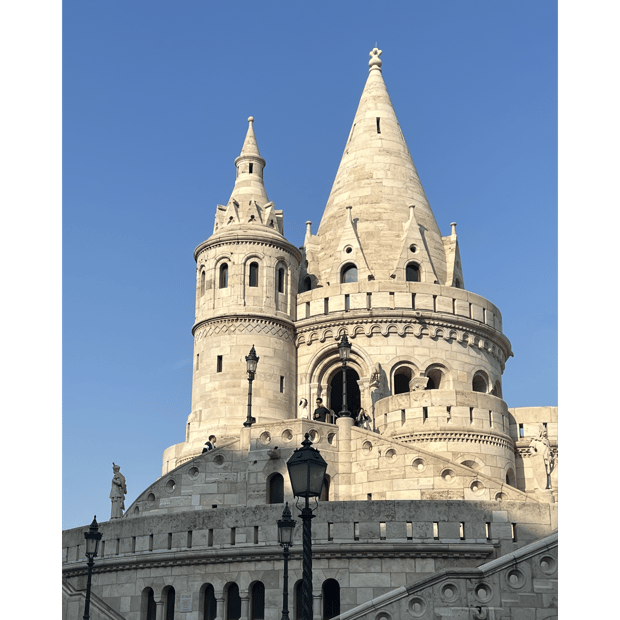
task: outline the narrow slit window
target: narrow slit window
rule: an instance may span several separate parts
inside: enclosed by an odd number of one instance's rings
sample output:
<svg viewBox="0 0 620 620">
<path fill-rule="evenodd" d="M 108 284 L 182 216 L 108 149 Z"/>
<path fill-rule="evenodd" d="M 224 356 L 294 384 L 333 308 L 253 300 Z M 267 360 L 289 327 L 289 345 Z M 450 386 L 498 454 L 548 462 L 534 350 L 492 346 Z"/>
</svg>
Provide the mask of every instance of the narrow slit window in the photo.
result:
<svg viewBox="0 0 620 620">
<path fill-rule="evenodd" d="M 386 522 L 380 522 L 380 540 L 386 540 Z"/>
<path fill-rule="evenodd" d="M 206 285 L 206 274 L 204 270 L 202 270 L 200 280 L 200 294 L 204 296 Z"/>
<path fill-rule="evenodd" d="M 230 530 L 230 543 L 231 545 L 235 545 L 236 543 L 236 529 L 237 528 L 233 527 Z"/>
<path fill-rule="evenodd" d="M 120 538 L 117 538 L 116 541 L 116 548 L 115 555 L 118 555 L 120 552 Z M 79 550 L 79 547 L 78 548 Z"/>
<path fill-rule="evenodd" d="M 380 123 L 380 117 L 376 117 L 376 123 L 377 133 L 380 134 L 381 134 Z"/>
<path fill-rule="evenodd" d="M 511 523 L 511 528 L 512 540 L 513 542 L 517 542 L 517 524 L 515 523 Z"/>
<path fill-rule="evenodd" d="M 333 523 L 328 522 L 328 541 L 333 541 Z"/>
<path fill-rule="evenodd" d="M 460 538 L 461 540 L 465 540 L 465 524 L 464 522 L 460 522 L 459 531 Z"/>
<path fill-rule="evenodd" d="M 359 539 L 359 522 L 354 522 L 354 540 L 358 541 Z"/>
<path fill-rule="evenodd" d="M 280 293 L 284 293 L 285 272 L 284 268 L 279 268 L 278 271 L 278 292 Z"/>
<path fill-rule="evenodd" d="M 473 424 L 473 408 L 471 407 L 470 406 L 469 411 L 470 424 Z"/>
<path fill-rule="evenodd" d="M 310 302 L 306 302 L 305 307 L 306 313 L 305 311 L 306 318 L 310 318 Z"/>
<path fill-rule="evenodd" d="M 258 287 L 258 280 L 259 266 L 257 262 L 251 262 L 249 269 L 249 287 Z"/>
<path fill-rule="evenodd" d="M 469 303 L 469 317 L 470 319 L 473 318 L 473 308 L 472 303 Z"/>
<path fill-rule="evenodd" d="M 452 301 L 452 313 L 455 314 L 456 314 L 456 299 L 453 298 Z"/>
<path fill-rule="evenodd" d="M 372 305 L 371 301 L 372 299 L 372 293 L 367 293 L 366 300 L 366 307 L 369 311 L 371 309 Z"/>
<path fill-rule="evenodd" d="M 168 543 L 167 547 L 169 551 L 170 550 L 172 549 L 172 533 L 168 533 Z"/>
<path fill-rule="evenodd" d="M 349 294 L 345 294 L 344 299 L 344 308 L 347 313 L 350 309 L 350 296 Z"/>
<path fill-rule="evenodd" d="M 437 295 L 433 295 L 433 311 L 436 312 L 437 310 Z"/>
<path fill-rule="evenodd" d="M 328 314 L 329 312 L 329 298 L 324 298 L 324 314 Z"/>
<path fill-rule="evenodd" d="M 492 412 L 493 411 L 489 410 L 489 426 L 492 427 L 493 427 L 493 421 Z"/>
<path fill-rule="evenodd" d="M 412 295 L 412 309 L 415 310 L 415 299 L 416 295 L 414 292 Z"/>
<path fill-rule="evenodd" d="M 413 538 L 413 526 L 412 522 L 407 522 L 406 525 L 406 536 L 407 540 L 412 540 Z"/>
<path fill-rule="evenodd" d="M 280 376 L 280 393 L 284 393 L 285 380 L 284 376 Z"/>
<path fill-rule="evenodd" d="M 372 493 L 368 493 L 367 496 L 367 501 L 371 501 L 372 499 Z"/>
<path fill-rule="evenodd" d="M 228 263 L 224 263 L 220 266 L 219 275 L 219 287 L 220 289 L 228 287 Z"/>
<path fill-rule="evenodd" d="M 187 548 L 192 548 L 192 540 L 193 534 L 192 530 L 189 530 L 187 533 Z"/>
<path fill-rule="evenodd" d="M 217 358 L 217 362 L 216 369 L 218 373 L 221 373 L 223 369 L 223 357 L 222 355 L 218 355 Z"/>
<path fill-rule="evenodd" d="M 249 173 L 253 173 L 253 163 L 249 163 Z"/>
<path fill-rule="evenodd" d="M 132 553 L 135 553 L 136 549 L 136 537 L 134 536 L 132 536 L 132 543 L 131 547 Z"/>
<path fill-rule="evenodd" d="M 439 539 L 438 528 L 438 522 L 433 522 L 433 537 L 436 541 L 437 540 Z"/>
<path fill-rule="evenodd" d="M 390 307 L 391 309 L 395 309 L 395 296 L 394 292 L 390 292 L 389 295 L 390 295 L 389 300 L 390 298 Z"/>
<path fill-rule="evenodd" d="M 208 530 L 207 544 L 209 548 L 213 546 L 213 530 L 212 528 Z"/>
<path fill-rule="evenodd" d="M 423 407 L 423 422 L 427 421 L 428 419 L 428 409 L 427 407 Z"/>
<path fill-rule="evenodd" d="M 487 540 L 491 540 L 491 524 L 490 522 L 486 522 L 485 525 L 486 534 L 486 538 Z"/>
<path fill-rule="evenodd" d="M 104 557 L 105 553 L 105 542 L 103 539 L 101 542 L 100 553 L 100 557 Z"/>
<path fill-rule="evenodd" d="M 196 354 L 196 370 L 199 370 L 200 365 L 199 360 L 200 362 L 200 355 L 198 354 Z"/>
<path fill-rule="evenodd" d="M 254 544 L 258 544 L 259 540 L 259 526 L 254 526 Z"/>
<path fill-rule="evenodd" d="M 483 308 L 483 323 L 486 324 L 487 322 L 487 312 L 486 308 Z"/>
<path fill-rule="evenodd" d="M 149 536 L 149 551 L 153 551 L 153 545 L 154 535 L 151 533 Z"/>
</svg>

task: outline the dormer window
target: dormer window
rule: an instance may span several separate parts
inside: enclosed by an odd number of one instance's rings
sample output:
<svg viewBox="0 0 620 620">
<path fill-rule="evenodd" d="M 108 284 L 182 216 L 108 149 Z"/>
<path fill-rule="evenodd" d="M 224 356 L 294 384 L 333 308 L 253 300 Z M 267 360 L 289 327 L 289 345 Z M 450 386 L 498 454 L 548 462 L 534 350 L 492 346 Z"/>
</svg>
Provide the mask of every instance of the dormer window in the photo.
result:
<svg viewBox="0 0 620 620">
<path fill-rule="evenodd" d="M 419 264 L 411 262 L 406 265 L 406 281 L 411 282 L 420 282 L 420 273 Z"/>
<path fill-rule="evenodd" d="M 341 283 L 353 283 L 358 281 L 358 271 L 356 265 L 349 263 L 344 266 L 341 273 Z"/>
</svg>

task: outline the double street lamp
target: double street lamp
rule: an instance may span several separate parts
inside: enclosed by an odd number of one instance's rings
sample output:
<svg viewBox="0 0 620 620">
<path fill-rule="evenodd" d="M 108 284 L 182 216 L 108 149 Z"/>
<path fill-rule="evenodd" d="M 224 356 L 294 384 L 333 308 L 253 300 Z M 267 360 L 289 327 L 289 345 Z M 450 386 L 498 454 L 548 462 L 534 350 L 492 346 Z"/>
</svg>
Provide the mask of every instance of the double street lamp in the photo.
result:
<svg viewBox="0 0 620 620">
<path fill-rule="evenodd" d="M 284 566 L 283 601 L 282 620 L 289 620 L 288 599 L 288 569 L 289 547 L 292 546 L 293 534 L 296 523 L 291 517 L 291 513 L 287 501 L 282 515 L 282 519 L 277 521 L 278 529 L 278 542 L 283 547 L 284 559 Z"/>
<path fill-rule="evenodd" d="M 309 433 L 306 433 L 301 448 L 296 449 L 288 461 L 287 465 L 294 497 L 305 498 L 305 505 L 300 514 L 303 524 L 302 536 L 303 542 L 303 549 L 302 564 L 303 568 L 302 585 L 302 620 L 312 620 L 312 564 L 311 519 L 315 517 L 309 506 L 309 498 L 314 497 L 318 498 L 322 492 L 327 464 L 317 449 L 311 447 L 312 443 L 309 438 Z"/>
<path fill-rule="evenodd" d="M 91 590 L 91 583 L 92 571 L 94 564 L 94 559 L 97 555 L 98 545 L 103 535 L 98 530 L 98 526 L 95 516 L 88 531 L 83 533 L 86 540 L 86 549 L 85 554 L 88 558 L 88 572 L 86 593 L 83 620 L 89 620 L 90 616 L 89 613 Z"/>
<path fill-rule="evenodd" d="M 257 420 L 251 415 L 252 401 L 252 383 L 254 379 L 259 358 L 256 354 L 254 344 L 248 356 L 245 357 L 247 368 L 249 385 L 248 392 L 247 419 L 243 424 L 243 426 L 249 428 Z"/>
<path fill-rule="evenodd" d="M 339 417 L 351 417 L 352 415 L 347 406 L 347 389 L 346 370 L 347 362 L 349 361 L 352 347 L 345 332 L 338 346 L 339 357 L 342 363 L 342 410 L 338 413 Z"/>
</svg>

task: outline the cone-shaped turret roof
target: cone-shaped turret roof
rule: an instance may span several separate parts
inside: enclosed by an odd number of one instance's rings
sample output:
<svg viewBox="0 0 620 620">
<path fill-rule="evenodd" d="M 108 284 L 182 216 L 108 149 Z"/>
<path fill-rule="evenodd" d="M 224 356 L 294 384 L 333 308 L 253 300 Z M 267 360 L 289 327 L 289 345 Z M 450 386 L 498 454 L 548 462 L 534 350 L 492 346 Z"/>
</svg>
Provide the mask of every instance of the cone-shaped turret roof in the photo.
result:
<svg viewBox="0 0 620 620">
<path fill-rule="evenodd" d="M 382 76 L 381 50 L 375 48 L 370 52 L 369 73 L 328 201 L 314 243 L 321 248 L 315 255 L 318 263 L 310 267 L 324 285 L 329 281 L 334 284 L 334 263 L 338 261 L 337 250 L 347 224 L 347 207 L 352 207 L 351 217 L 372 278 L 384 280 L 391 277 L 402 278 L 394 273 L 406 237 L 411 236 L 412 223 L 420 240 L 416 260 L 424 262 L 425 281 L 446 283 L 446 260 L 442 238 L 400 127 Z M 411 213 L 416 221 L 411 221 Z"/>
</svg>

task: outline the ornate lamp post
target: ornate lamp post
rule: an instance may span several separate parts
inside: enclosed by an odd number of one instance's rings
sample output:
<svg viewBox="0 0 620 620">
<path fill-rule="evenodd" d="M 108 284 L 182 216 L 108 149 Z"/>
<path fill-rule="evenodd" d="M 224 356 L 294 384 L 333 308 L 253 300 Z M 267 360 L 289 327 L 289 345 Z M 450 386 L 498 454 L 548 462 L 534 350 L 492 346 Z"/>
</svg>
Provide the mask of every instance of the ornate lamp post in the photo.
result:
<svg viewBox="0 0 620 620">
<path fill-rule="evenodd" d="M 253 345 L 248 356 L 245 357 L 247 368 L 249 385 L 248 392 L 247 418 L 243 425 L 248 428 L 252 426 L 252 424 L 256 422 L 255 418 L 251 416 L 252 398 L 252 384 L 256 372 L 257 364 L 259 360 Z"/>
<path fill-rule="evenodd" d="M 342 362 L 342 383 L 343 395 L 342 410 L 338 413 L 339 417 L 351 417 L 352 413 L 348 410 L 347 403 L 346 370 L 347 363 L 349 360 L 352 346 L 350 343 L 346 334 L 344 334 L 338 346 L 338 350 L 341 362 Z"/>
<path fill-rule="evenodd" d="M 278 529 L 278 542 L 283 548 L 284 557 L 283 588 L 283 601 L 282 620 L 289 620 L 288 599 L 288 565 L 289 547 L 292 546 L 293 532 L 296 524 L 295 520 L 291 519 L 291 514 L 287 501 L 282 515 L 282 519 L 277 521 Z"/>
<path fill-rule="evenodd" d="M 309 438 L 309 433 L 306 433 L 301 448 L 296 449 L 288 461 L 287 466 L 294 496 L 305 498 L 305 505 L 300 514 L 303 524 L 303 558 L 302 563 L 303 567 L 302 586 L 302 620 L 312 620 L 312 559 L 311 536 L 311 520 L 314 516 L 309 506 L 309 497 L 319 497 L 322 490 L 327 464 L 318 450 L 311 447 L 312 443 Z"/>
<path fill-rule="evenodd" d="M 95 516 L 88 531 L 83 534 L 86 540 L 86 549 L 85 554 L 88 558 L 88 574 L 84 613 L 83 620 L 89 620 L 90 616 L 89 614 L 91 587 L 91 581 L 92 571 L 94 563 L 94 559 L 97 555 L 98 545 L 103 535 L 98 530 L 98 526 Z"/>
</svg>

